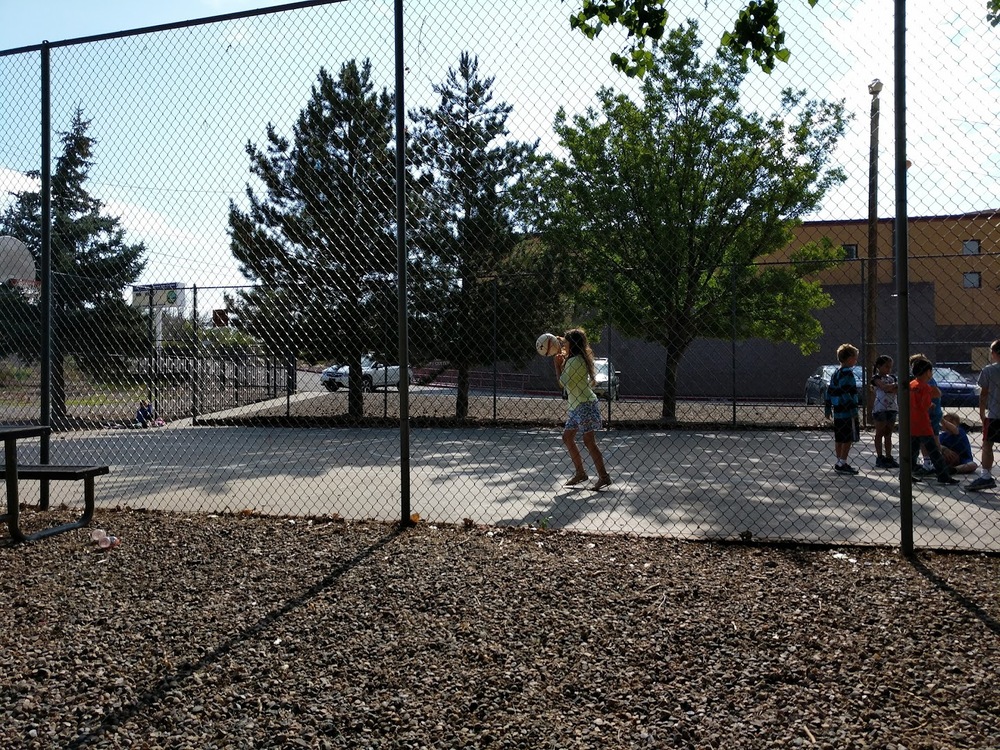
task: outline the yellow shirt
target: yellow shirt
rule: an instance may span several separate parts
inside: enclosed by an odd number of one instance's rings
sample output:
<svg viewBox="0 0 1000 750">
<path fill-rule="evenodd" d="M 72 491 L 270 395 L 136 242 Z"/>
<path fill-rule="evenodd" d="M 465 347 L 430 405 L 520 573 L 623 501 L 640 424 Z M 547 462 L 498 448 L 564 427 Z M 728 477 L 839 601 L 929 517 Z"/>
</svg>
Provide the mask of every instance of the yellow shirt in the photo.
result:
<svg viewBox="0 0 1000 750">
<path fill-rule="evenodd" d="M 575 356 L 568 359 L 565 363 L 559 378 L 561 385 L 566 389 L 568 396 L 568 404 L 570 411 L 583 403 L 599 400 L 591 388 L 589 375 L 584 357 L 580 356 Z"/>
</svg>

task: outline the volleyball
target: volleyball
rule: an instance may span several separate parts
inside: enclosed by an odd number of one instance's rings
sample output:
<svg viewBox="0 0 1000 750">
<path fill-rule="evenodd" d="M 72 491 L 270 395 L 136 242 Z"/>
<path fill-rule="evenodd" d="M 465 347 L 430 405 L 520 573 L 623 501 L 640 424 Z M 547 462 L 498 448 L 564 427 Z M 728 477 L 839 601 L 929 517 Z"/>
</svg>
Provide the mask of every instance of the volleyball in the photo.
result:
<svg viewBox="0 0 1000 750">
<path fill-rule="evenodd" d="M 550 333 L 542 333 L 536 341 L 536 349 L 540 355 L 548 357 L 554 356 L 559 353 L 562 347 L 562 342 L 560 338 Z"/>
</svg>

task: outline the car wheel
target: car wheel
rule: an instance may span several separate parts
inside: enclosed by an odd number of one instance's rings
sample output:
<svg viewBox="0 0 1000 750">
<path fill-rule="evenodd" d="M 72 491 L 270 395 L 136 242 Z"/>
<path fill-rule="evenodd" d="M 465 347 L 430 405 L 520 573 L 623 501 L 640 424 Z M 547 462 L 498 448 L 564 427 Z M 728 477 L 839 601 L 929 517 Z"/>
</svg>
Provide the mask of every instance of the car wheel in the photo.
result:
<svg viewBox="0 0 1000 750">
<path fill-rule="evenodd" d="M 375 390 L 372 378 L 368 376 L 365 376 L 362 381 L 362 391 L 366 393 L 371 393 L 375 391 Z"/>
</svg>

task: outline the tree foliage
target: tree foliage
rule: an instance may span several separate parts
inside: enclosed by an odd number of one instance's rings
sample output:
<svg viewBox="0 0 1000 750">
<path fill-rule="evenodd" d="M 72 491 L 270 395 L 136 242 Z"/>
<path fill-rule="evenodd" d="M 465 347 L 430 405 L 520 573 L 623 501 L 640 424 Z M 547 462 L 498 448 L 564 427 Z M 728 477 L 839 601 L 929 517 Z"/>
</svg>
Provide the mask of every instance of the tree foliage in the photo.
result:
<svg viewBox="0 0 1000 750">
<path fill-rule="evenodd" d="M 583 0 L 581 9 L 570 17 L 571 28 L 578 29 L 591 39 L 597 37 L 605 27 L 618 25 L 626 30 L 631 43 L 626 54 L 613 53 L 610 60 L 615 67 L 631 76 L 642 76 L 653 67 L 653 52 L 647 45 L 648 40 L 655 42 L 663 37 L 670 16 L 666 8 L 667 0 Z M 778 0 L 750 0 L 739 12 L 732 29 L 723 35 L 721 45 L 740 55 L 744 61 L 751 59 L 766 72 L 772 72 L 776 59 L 787 63 L 791 53 L 785 45 L 785 35 L 780 24 Z M 807 0 L 810 6 L 815 6 L 819 0 Z M 987 0 L 994 5 L 1000 0 Z"/>
<path fill-rule="evenodd" d="M 647 40 L 660 40 L 664 34 L 669 17 L 666 7 L 668 0 L 582 0 L 582 7 L 570 17 L 571 28 L 578 29 L 589 38 L 596 38 L 605 27 L 618 25 L 626 30 L 630 43 L 626 54 L 612 53 L 610 60 L 615 67 L 631 76 L 643 76 L 653 65 L 653 53 L 647 46 Z M 772 72 L 776 60 L 787 62 L 792 54 L 785 44 L 785 34 L 781 27 L 778 0 L 750 0 L 739 12 L 730 31 L 724 33 L 720 44 L 739 54 L 745 61 L 751 59 L 766 72 Z M 995 27 L 1000 25 L 1000 0 L 986 0 L 986 21 Z M 807 0 L 810 7 L 815 7 L 819 0 Z"/>
<path fill-rule="evenodd" d="M 246 145 L 251 171 L 263 187 L 262 196 L 249 184 L 246 191 L 249 207 L 246 211 L 230 203 L 231 248 L 244 276 L 257 284 L 253 290 L 230 302 L 233 324 L 265 342 L 274 353 L 293 352 L 310 360 L 333 359 L 350 364 L 349 413 L 356 418 L 364 413 L 360 361 L 363 353 L 384 351 L 388 344 L 376 335 L 395 314 L 395 308 L 387 309 L 380 291 L 395 271 L 394 207 L 393 98 L 384 90 L 375 92 L 369 60 L 359 66 L 354 60 L 345 63 L 336 77 L 321 69 L 309 100 L 296 121 L 292 141 L 279 134 L 273 124 L 267 126 L 267 148 Z"/>
<path fill-rule="evenodd" d="M 123 297 L 124 289 L 137 280 L 145 267 L 145 245 L 127 243 L 120 219 L 103 213 L 104 202 L 90 195 L 86 187 L 97 141 L 87 134 L 91 123 L 77 108 L 68 131 L 60 133 L 62 148 L 51 177 L 51 199 L 52 337 L 53 385 L 52 402 L 53 420 L 57 422 L 66 416 L 64 356 L 74 354 L 85 371 L 98 374 L 109 364 L 108 353 L 133 353 L 145 343 L 141 313 L 129 307 Z M 37 190 L 14 193 L 14 201 L 0 218 L 0 233 L 12 235 L 23 241 L 32 253 L 38 267 L 41 256 L 41 194 Z M 31 172 L 29 176 L 39 180 L 39 172 Z"/>
<path fill-rule="evenodd" d="M 555 130 L 568 156 L 554 163 L 550 178 L 541 186 L 539 225 L 553 254 L 574 266 L 581 280 L 576 302 L 597 312 L 597 322 L 610 324 L 624 334 L 661 344 L 668 354 L 663 379 L 663 417 L 672 422 L 676 411 L 676 369 L 688 345 L 698 337 L 759 337 L 796 343 L 805 353 L 814 349 L 821 327 L 811 312 L 831 302 L 809 275 L 842 259 L 841 251 L 830 246 L 809 246 L 789 264 L 767 264 L 760 260 L 786 246 L 800 217 L 816 209 L 829 188 L 843 180 L 842 173 L 826 164 L 845 127 L 843 104 L 809 100 L 802 92 L 785 91 L 780 111 L 766 118 L 742 109 L 738 92 L 747 67 L 740 57 L 722 49 L 714 61 L 701 61 L 696 24 L 675 31 L 656 49 L 655 64 L 643 82 L 641 103 L 606 88 L 598 93 L 600 108 L 570 119 L 560 111 Z"/>
<path fill-rule="evenodd" d="M 420 358 L 443 360 L 458 371 L 457 418 L 467 417 L 470 368 L 500 359 L 522 363 L 532 350 L 533 337 L 524 331 L 541 330 L 559 299 L 552 271 L 536 244 L 520 239 L 515 232 L 517 188 L 533 165 L 536 145 L 509 140 L 506 124 L 512 106 L 492 101 L 493 78 L 480 76 L 477 58 L 463 51 L 457 68 L 449 68 L 445 82 L 433 88 L 439 99 L 437 106 L 412 112 L 413 127 L 410 148 L 413 182 L 408 241 L 412 259 L 411 343 Z M 487 327 L 482 318 L 491 311 L 501 311 Z M 492 328 L 493 336 L 483 335 Z"/>
</svg>

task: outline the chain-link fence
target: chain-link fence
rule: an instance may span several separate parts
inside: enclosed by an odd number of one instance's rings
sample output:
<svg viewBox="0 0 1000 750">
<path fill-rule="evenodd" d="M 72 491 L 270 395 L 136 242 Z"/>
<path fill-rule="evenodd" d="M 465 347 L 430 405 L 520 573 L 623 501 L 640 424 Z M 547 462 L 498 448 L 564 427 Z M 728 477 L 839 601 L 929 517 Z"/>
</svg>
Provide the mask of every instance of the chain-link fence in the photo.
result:
<svg viewBox="0 0 1000 750">
<path fill-rule="evenodd" d="M 1000 207 L 993 128 L 999 109 L 996 81 L 984 69 L 1000 47 L 978 1 L 913 9 L 907 66 L 909 187 L 906 255 L 897 259 L 891 4 L 860 1 L 781 8 L 792 57 L 769 75 L 715 49 L 738 6 L 671 3 L 671 28 L 644 79 L 622 76 L 607 60 L 627 43 L 612 27 L 592 41 L 570 28 L 571 4 L 512 1 L 484 6 L 407 2 L 401 29 L 383 6 L 361 2 L 314 3 L 0 53 L 0 223 L 8 283 L 0 292 L 0 420 L 51 424 L 51 461 L 111 464 L 113 473 L 99 482 L 99 503 L 137 507 L 392 519 L 412 512 L 432 522 L 516 524 L 700 538 L 758 538 L 895 545 L 910 529 L 918 546 L 997 549 L 1000 515 L 991 493 L 964 492 L 970 456 L 954 467 L 962 484 L 915 483 L 885 464 L 910 454 L 909 442 L 872 415 L 877 356 L 919 351 L 934 361 L 944 412 L 955 414 L 975 464 L 982 464 L 978 378 L 996 336 Z M 598 473 L 577 434 L 588 484 L 563 486 L 575 469 L 559 434 L 579 394 L 564 391 L 551 358 L 535 353 L 535 337 L 579 327 L 589 335 L 602 426 L 595 435 L 613 484 L 592 492 Z M 840 344 L 857 346 L 861 433 L 846 459 L 860 474 L 834 470 L 836 441 L 823 405 Z M 908 400 L 908 362 L 888 364 Z M 405 164 L 397 170 L 397 131 L 405 131 Z M 145 401 L 162 427 L 142 428 Z M 396 71 L 395 40 L 403 40 L 403 67 Z"/>
</svg>

